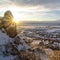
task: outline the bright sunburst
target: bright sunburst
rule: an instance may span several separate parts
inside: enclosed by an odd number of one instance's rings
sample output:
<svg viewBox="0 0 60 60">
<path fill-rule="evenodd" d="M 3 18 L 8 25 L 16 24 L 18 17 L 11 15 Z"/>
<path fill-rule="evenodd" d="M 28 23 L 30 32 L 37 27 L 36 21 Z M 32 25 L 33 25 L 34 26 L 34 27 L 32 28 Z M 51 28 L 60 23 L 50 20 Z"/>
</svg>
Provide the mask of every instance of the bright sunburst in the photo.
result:
<svg viewBox="0 0 60 60">
<path fill-rule="evenodd" d="M 21 19 L 17 16 L 14 16 L 14 22 L 18 23 L 20 20 Z"/>
<path fill-rule="evenodd" d="M 13 13 L 14 18 L 14 22 L 18 23 L 23 20 L 25 16 L 16 12 Z"/>
</svg>

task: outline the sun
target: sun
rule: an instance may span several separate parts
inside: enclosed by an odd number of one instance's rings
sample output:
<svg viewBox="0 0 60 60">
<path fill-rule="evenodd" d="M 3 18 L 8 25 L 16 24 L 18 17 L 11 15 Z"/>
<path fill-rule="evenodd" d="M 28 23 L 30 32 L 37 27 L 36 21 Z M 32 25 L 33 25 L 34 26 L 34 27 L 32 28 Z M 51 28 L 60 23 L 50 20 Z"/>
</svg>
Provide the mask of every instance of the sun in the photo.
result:
<svg viewBox="0 0 60 60">
<path fill-rule="evenodd" d="M 10 9 L 12 12 L 14 18 L 14 22 L 19 23 L 20 21 L 24 21 L 29 19 L 29 15 L 30 16 L 28 12 L 32 12 L 27 8 L 17 7 L 10 7 Z"/>
<path fill-rule="evenodd" d="M 14 17 L 14 22 L 18 23 L 20 20 L 19 21 L 18 17 Z"/>
<path fill-rule="evenodd" d="M 14 12 L 13 14 L 14 18 L 14 22 L 19 23 L 25 19 L 26 19 L 27 15 L 20 13 Z"/>
<path fill-rule="evenodd" d="M 19 14 L 18 13 L 15 13 L 13 14 L 14 18 L 14 22 L 19 23 L 21 20 L 21 18 Z"/>
</svg>

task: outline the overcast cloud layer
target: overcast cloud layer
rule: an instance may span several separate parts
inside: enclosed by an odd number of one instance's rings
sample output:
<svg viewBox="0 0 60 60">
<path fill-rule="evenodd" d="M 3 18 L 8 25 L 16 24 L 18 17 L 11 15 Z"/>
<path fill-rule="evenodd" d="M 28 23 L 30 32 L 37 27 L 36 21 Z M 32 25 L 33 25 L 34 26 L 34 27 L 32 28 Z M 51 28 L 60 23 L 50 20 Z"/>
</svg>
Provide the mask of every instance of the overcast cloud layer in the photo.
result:
<svg viewBox="0 0 60 60">
<path fill-rule="evenodd" d="M 60 8 L 60 0 L 11 0 L 9 1 L 15 2 L 15 3 L 23 6 L 24 5 L 37 6 L 37 5 L 44 6 L 44 7 L 53 9 L 54 8 Z"/>
<path fill-rule="evenodd" d="M 16 6 L 14 5 L 21 7 L 21 6 L 24 7 L 28 6 L 29 7 L 34 7 L 32 8 L 36 7 L 36 9 L 34 9 L 34 11 L 37 10 L 36 12 L 24 12 L 26 15 L 26 13 L 29 14 L 30 17 L 34 18 L 35 16 L 36 20 L 38 17 L 39 19 L 42 18 L 40 19 L 44 18 L 43 21 L 44 19 L 47 20 L 45 19 L 49 20 L 47 19 L 56 20 L 60 19 L 59 15 L 60 17 L 60 0 L 1 0 L 0 3 L 0 10 L 2 6 L 4 8 L 10 6 Z M 21 14 L 21 11 L 20 12 Z M 42 11 L 44 12 L 41 12 Z"/>
</svg>

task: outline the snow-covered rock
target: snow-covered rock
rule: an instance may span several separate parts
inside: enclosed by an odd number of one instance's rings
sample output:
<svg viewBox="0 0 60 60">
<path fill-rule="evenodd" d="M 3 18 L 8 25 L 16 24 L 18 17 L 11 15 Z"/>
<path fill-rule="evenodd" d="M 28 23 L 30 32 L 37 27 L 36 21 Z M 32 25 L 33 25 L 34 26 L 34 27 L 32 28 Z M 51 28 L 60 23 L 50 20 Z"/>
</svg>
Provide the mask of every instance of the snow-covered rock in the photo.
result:
<svg viewBox="0 0 60 60">
<path fill-rule="evenodd" d="M 21 50 L 23 50 L 23 46 L 20 44 L 19 43 L 18 48 L 19 52 Z"/>
<path fill-rule="evenodd" d="M 2 33 L 0 30 L 0 45 L 4 45 L 11 41 L 12 41 L 12 37 L 11 39 L 6 33 Z"/>
<path fill-rule="evenodd" d="M 10 41 L 11 43 L 13 39 L 9 37 L 5 32 L 4 34 L 1 30 L 0 33 L 0 59 L 3 60 L 10 60 L 14 57 L 12 56 L 8 56 L 4 57 L 4 52 L 6 52 L 6 44 L 10 43 Z"/>
</svg>

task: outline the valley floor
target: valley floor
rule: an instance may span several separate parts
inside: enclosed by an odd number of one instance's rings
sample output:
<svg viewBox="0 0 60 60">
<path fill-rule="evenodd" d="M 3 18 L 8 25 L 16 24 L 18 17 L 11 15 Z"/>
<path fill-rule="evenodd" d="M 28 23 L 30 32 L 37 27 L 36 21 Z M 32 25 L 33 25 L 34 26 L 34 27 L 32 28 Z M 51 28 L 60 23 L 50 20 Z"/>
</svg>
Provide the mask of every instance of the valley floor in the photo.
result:
<svg viewBox="0 0 60 60">
<path fill-rule="evenodd" d="M 60 60 L 60 27 L 26 27 L 20 26 L 16 29 L 18 29 L 17 33 L 18 31 L 18 35 L 14 38 L 10 38 L 7 34 L 2 32 L 1 30 L 0 33 L 0 60 Z"/>
</svg>

